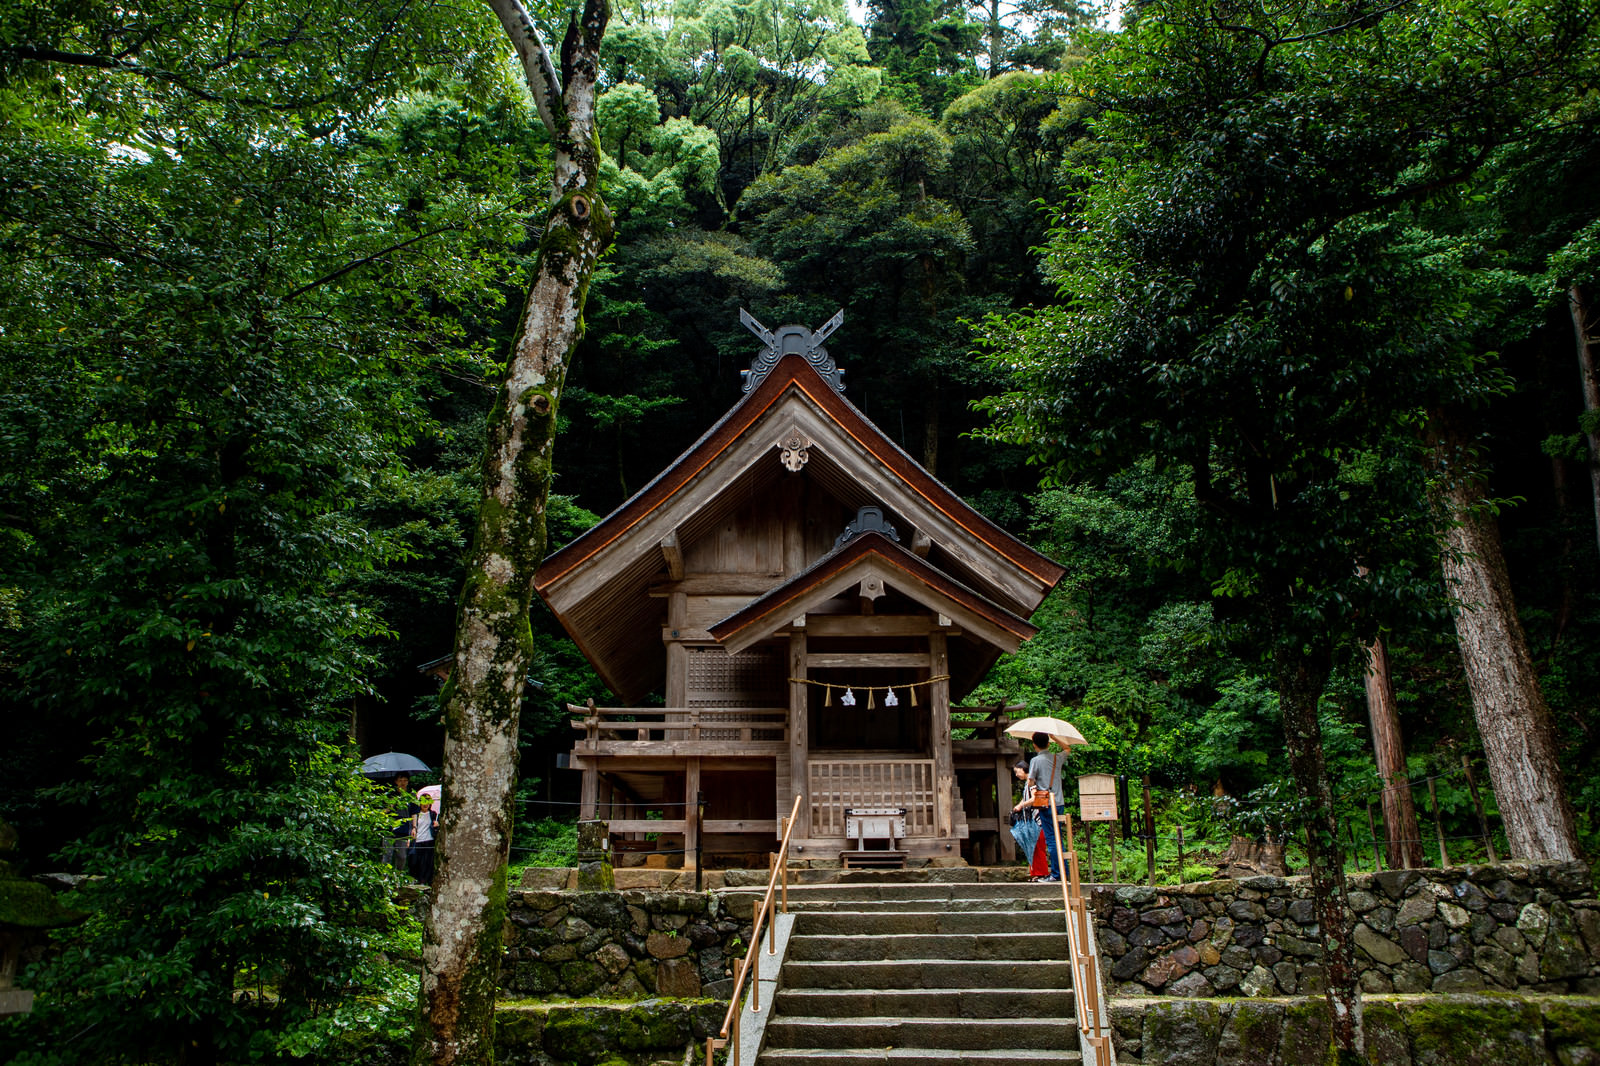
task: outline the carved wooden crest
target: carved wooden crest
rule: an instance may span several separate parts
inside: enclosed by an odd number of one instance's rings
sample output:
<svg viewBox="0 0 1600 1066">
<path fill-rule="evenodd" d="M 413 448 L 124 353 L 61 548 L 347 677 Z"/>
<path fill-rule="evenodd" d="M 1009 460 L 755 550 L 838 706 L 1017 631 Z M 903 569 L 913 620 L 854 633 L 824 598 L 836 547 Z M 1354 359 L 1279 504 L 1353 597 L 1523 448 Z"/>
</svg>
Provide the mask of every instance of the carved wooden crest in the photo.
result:
<svg viewBox="0 0 1600 1066">
<path fill-rule="evenodd" d="M 776 443 L 780 453 L 780 461 L 785 468 L 791 472 L 799 472 L 809 459 L 809 449 L 814 443 L 811 439 L 796 428 L 792 428 Z"/>
</svg>

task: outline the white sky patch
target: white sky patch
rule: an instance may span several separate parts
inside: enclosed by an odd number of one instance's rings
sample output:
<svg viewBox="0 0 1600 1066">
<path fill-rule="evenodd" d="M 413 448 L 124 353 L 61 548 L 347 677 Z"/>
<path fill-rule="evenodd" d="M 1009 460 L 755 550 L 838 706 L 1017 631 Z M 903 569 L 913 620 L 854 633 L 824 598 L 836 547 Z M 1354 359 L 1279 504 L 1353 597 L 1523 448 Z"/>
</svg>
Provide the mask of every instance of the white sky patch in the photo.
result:
<svg viewBox="0 0 1600 1066">
<path fill-rule="evenodd" d="M 1122 27 L 1122 18 L 1125 0 L 1111 0 L 1102 18 L 1104 27 L 1113 31 L 1119 31 Z M 863 28 L 867 27 L 868 17 L 868 8 L 865 0 L 845 0 L 850 19 Z"/>
<path fill-rule="evenodd" d="M 137 147 L 120 143 L 112 143 L 107 150 L 107 154 L 114 159 L 125 160 L 143 164 L 151 162 L 152 158 L 149 152 Z"/>
</svg>

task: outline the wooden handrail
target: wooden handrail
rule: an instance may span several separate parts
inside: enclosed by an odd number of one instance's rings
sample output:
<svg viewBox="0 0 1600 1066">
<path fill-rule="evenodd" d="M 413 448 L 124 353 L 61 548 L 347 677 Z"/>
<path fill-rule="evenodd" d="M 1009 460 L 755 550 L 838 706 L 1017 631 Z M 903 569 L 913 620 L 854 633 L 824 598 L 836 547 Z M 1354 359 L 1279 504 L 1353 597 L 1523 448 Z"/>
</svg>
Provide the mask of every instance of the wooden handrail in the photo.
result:
<svg viewBox="0 0 1600 1066">
<path fill-rule="evenodd" d="M 782 839 L 759 910 L 755 913 L 750 944 L 744 959 L 735 965 L 735 983 L 729 1007 L 717 1036 L 706 1038 L 705 1065 L 712 1066 L 714 1049 L 726 1046 L 732 1028 L 734 1051 L 732 1066 L 738 1066 L 737 1019 L 741 996 L 747 976 L 753 971 L 756 976 L 752 982 L 752 1013 L 759 1013 L 759 963 L 762 920 L 768 921 L 769 941 L 768 954 L 776 954 L 775 916 L 771 914 L 780 874 L 782 879 L 782 909 L 787 913 L 787 853 L 804 793 L 795 795 L 790 814 L 786 820 Z"/>
<path fill-rule="evenodd" d="M 1074 990 L 1074 1004 L 1084 1066 L 1115 1066 L 1115 1052 L 1107 1029 L 1108 1015 L 1094 948 L 1092 922 L 1082 896 L 1077 853 L 1072 843 L 1073 831 L 1071 812 L 1065 815 L 1066 837 L 1064 841 L 1058 820 L 1055 839 L 1069 942 L 1070 961 Z M 1051 792 L 1049 817 L 1057 819 L 1057 795 Z"/>
</svg>

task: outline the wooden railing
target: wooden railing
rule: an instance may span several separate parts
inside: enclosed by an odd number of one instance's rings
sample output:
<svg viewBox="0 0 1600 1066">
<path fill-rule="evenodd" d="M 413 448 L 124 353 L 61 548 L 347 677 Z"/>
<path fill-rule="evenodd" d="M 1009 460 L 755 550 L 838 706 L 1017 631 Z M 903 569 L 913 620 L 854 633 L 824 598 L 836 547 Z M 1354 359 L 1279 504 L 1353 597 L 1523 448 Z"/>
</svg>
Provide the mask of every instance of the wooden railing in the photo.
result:
<svg viewBox="0 0 1600 1066">
<path fill-rule="evenodd" d="M 751 1013 L 760 1012 L 760 972 L 761 942 L 764 922 L 768 935 L 767 955 L 775 955 L 777 946 L 776 916 L 773 912 L 777 885 L 782 884 L 781 909 L 787 914 L 788 854 L 790 840 L 804 794 L 796 794 L 788 817 L 784 821 L 783 835 L 762 901 L 754 916 L 750 945 L 744 960 L 736 964 L 734 985 L 729 1006 L 717 1037 L 706 1037 L 705 1066 L 713 1066 L 713 1051 L 729 1045 L 731 1032 L 732 1052 L 728 1066 L 739 1066 L 740 1051 L 738 1018 L 743 990 L 748 979 L 751 992 Z"/>
<path fill-rule="evenodd" d="M 1021 749 L 1018 739 L 1006 735 L 1005 730 L 1012 720 L 1005 712 L 995 707 L 951 707 L 951 728 L 953 734 L 962 733 L 968 735 L 952 738 L 953 750 L 968 752 L 992 750 L 1003 753 L 1019 753 Z"/>
<path fill-rule="evenodd" d="M 1068 936 L 1076 1018 L 1083 1066 L 1115 1066 L 1115 1053 L 1109 1030 L 1109 1006 L 1101 983 L 1098 950 L 1092 918 L 1082 894 L 1077 854 L 1075 849 L 1072 816 L 1068 812 L 1064 818 L 1065 840 L 1059 830 L 1054 834 L 1058 860 Z M 1057 805 L 1062 796 L 1051 794 L 1050 817 L 1056 817 Z"/>
<path fill-rule="evenodd" d="M 581 754 L 743 754 L 784 750 L 787 737 L 787 710 L 782 708 L 615 708 L 581 707 L 568 704 L 569 713 L 583 716 L 570 724 L 581 734 L 575 748 Z"/>
<path fill-rule="evenodd" d="M 810 762 L 807 783 L 811 799 L 810 814 L 810 832 L 813 837 L 844 836 L 846 831 L 845 811 L 849 808 L 892 806 L 905 809 L 907 836 L 927 836 L 936 834 L 934 760 L 820 760 Z"/>
</svg>

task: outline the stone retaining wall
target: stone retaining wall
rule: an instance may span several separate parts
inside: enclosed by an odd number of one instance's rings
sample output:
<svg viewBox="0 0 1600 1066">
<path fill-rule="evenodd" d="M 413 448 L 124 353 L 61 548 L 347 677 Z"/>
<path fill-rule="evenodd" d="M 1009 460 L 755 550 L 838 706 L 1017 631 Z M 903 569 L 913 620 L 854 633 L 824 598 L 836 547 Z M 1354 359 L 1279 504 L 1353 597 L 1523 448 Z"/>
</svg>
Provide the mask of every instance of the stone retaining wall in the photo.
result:
<svg viewBox="0 0 1600 1066">
<path fill-rule="evenodd" d="M 1594 1066 L 1600 1062 L 1600 1000 L 1593 997 L 1493 994 L 1367 996 L 1363 999 L 1366 1051 L 1373 1066 Z M 1118 1062 L 1124 1066 L 1322 1066 L 1332 1062 L 1330 1017 L 1325 997 L 1183 1000 L 1150 998 L 1113 1000 L 1111 1010 Z"/>
<path fill-rule="evenodd" d="M 704 1040 L 720 1028 L 727 1004 L 712 1000 L 672 1000 L 654 999 L 635 1003 L 571 1005 L 559 1004 L 501 1003 L 495 1014 L 495 1062 L 501 1066 L 591 1066 L 598 1063 L 640 1064 L 646 1066 L 682 1066 L 688 1054 L 703 1047 Z"/>
<path fill-rule="evenodd" d="M 519 995 L 622 998 L 727 996 L 731 991 L 731 965 L 747 949 L 751 932 L 750 917 L 736 918 L 716 894 L 640 890 L 589 892 L 544 890 L 510 892 L 501 988 Z"/>
<path fill-rule="evenodd" d="M 1350 903 L 1355 915 L 1356 960 L 1363 990 L 1369 993 L 1459 993 L 1492 990 L 1600 994 L 1600 908 L 1587 867 L 1580 863 L 1550 864 L 1507 863 L 1436 870 L 1389 871 L 1349 877 Z M 1317 993 L 1326 987 L 1308 877 L 1262 877 L 1161 888 L 1130 886 L 1092 889 L 1100 951 L 1115 995 L 1220 996 L 1273 996 Z"/>
</svg>

